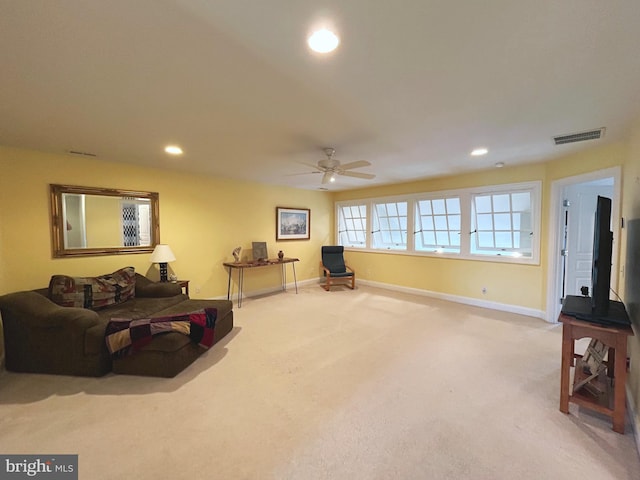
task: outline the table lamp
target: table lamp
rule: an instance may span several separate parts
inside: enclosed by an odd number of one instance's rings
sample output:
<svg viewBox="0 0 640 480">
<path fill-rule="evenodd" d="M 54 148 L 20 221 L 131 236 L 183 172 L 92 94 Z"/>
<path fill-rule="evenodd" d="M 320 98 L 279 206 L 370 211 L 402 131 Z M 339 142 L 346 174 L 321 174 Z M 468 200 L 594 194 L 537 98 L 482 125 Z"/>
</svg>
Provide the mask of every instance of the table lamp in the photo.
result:
<svg viewBox="0 0 640 480">
<path fill-rule="evenodd" d="M 163 282 L 167 282 L 167 263 L 171 262 L 176 260 L 175 256 L 172 251 L 168 244 L 157 244 L 151 256 L 150 262 L 159 264 L 160 270 L 160 280 Z"/>
</svg>

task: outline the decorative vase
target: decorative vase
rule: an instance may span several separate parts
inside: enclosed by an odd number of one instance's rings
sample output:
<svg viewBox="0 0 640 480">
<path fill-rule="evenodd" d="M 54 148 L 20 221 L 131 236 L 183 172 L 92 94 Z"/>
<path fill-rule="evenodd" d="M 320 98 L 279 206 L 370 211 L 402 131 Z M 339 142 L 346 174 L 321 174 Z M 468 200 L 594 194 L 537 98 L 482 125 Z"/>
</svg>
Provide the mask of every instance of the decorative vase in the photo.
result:
<svg viewBox="0 0 640 480">
<path fill-rule="evenodd" d="M 284 256 L 284 254 L 282 250 L 281 249 L 278 253 L 278 258 L 281 262 L 283 260 Z"/>
</svg>

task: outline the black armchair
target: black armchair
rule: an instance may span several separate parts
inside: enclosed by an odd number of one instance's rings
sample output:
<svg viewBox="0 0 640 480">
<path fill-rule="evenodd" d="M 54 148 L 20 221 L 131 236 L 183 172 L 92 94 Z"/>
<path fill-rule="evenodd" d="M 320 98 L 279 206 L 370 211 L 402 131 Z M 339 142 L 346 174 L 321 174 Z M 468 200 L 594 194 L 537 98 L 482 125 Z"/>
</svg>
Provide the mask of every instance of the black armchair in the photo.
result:
<svg viewBox="0 0 640 480">
<path fill-rule="evenodd" d="M 329 292 L 331 286 L 338 280 L 340 284 L 346 284 L 350 289 L 355 289 L 355 271 L 347 265 L 345 263 L 343 254 L 344 250 L 344 246 L 323 246 L 321 250 L 322 256 L 322 266 L 326 280 L 325 284 L 321 286 Z"/>
</svg>

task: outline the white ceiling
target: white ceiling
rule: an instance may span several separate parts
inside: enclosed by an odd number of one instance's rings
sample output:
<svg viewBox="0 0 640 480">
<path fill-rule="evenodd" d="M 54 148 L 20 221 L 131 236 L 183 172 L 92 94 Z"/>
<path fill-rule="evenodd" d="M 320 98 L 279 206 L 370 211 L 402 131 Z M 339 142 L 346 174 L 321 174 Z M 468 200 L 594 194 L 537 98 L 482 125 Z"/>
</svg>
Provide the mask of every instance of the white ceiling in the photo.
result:
<svg viewBox="0 0 640 480">
<path fill-rule="evenodd" d="M 455 2 L 444 0 L 342 0 L 338 1 L 298 0 L 0 0 L 0 144 L 63 153 L 71 149 L 94 153 L 104 160 L 127 162 L 308 189 L 318 189 L 322 175 L 302 174 L 323 157 L 322 147 L 336 147 L 336 158 L 345 163 L 366 159 L 373 165 L 357 170 L 377 174 L 374 181 L 342 177 L 329 190 L 385 184 L 489 168 L 498 161 L 510 165 L 541 161 L 622 138 L 640 111 L 640 2 L 636 0 L 539 0 L 532 2 L 501 0 Z M 310 52 L 304 39 L 318 21 L 332 22 L 342 42 L 335 53 L 325 56 Z M 606 127 L 605 138 L 555 147 L 552 136 Z M 178 158 L 166 156 L 162 148 L 169 143 L 181 144 L 186 154 Z M 469 152 L 480 145 L 491 149 L 486 157 L 469 157 Z"/>
</svg>

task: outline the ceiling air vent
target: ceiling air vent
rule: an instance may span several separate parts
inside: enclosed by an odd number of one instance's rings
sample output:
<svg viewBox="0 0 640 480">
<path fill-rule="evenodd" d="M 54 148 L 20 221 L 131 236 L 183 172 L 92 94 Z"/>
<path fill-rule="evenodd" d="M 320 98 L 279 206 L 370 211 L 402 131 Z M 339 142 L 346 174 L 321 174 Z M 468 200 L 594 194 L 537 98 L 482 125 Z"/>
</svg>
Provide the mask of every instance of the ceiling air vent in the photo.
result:
<svg viewBox="0 0 640 480">
<path fill-rule="evenodd" d="M 605 131 L 605 127 L 603 127 L 598 129 L 577 133 L 557 136 L 553 137 L 556 145 L 560 145 L 569 143 L 573 143 L 582 141 L 599 139 L 604 135 Z"/>
<path fill-rule="evenodd" d="M 77 150 L 68 150 L 67 152 L 72 155 L 78 156 L 89 157 L 94 158 L 98 155 L 90 152 L 79 151 Z"/>
</svg>

